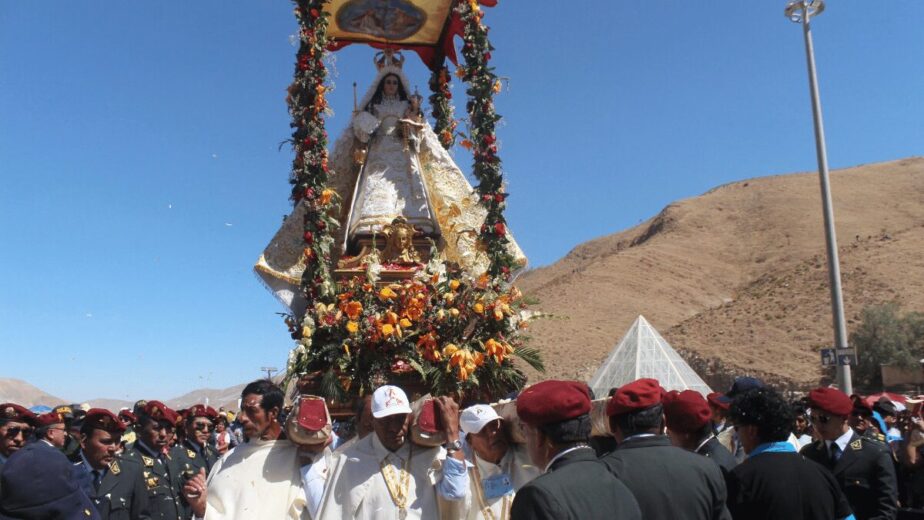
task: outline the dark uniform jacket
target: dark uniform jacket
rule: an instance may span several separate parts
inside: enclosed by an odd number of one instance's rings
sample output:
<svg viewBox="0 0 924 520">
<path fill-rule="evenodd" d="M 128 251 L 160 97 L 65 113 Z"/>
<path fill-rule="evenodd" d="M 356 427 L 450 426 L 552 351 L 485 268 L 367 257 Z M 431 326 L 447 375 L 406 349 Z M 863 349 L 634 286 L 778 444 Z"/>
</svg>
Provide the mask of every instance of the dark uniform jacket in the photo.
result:
<svg viewBox="0 0 924 520">
<path fill-rule="evenodd" d="M 199 473 L 200 469 L 204 469 L 207 476 L 219 457 L 217 451 L 207 444 L 204 448 L 187 439 L 180 445 L 175 446 L 170 453 L 173 464 L 177 469 L 180 488 L 191 478 Z M 183 508 L 182 515 L 185 520 L 193 517 L 192 510 L 181 495 L 180 501 Z"/>
<path fill-rule="evenodd" d="M 598 460 L 591 448 L 580 448 L 567 453 L 553 463 L 547 472 L 528 483 L 517 492 L 511 510 L 511 520 L 553 519 L 558 520 L 587 520 L 591 519 L 638 520 L 642 518 L 637 503 L 625 485 L 612 476 Z"/>
<path fill-rule="evenodd" d="M 624 440 L 615 451 L 600 459 L 615 476 L 625 483 L 637 500 L 644 519 L 696 520 L 729 519 L 730 515 L 726 507 L 726 485 L 719 466 L 699 455 L 671 445 L 669 438 L 660 434 Z"/>
<path fill-rule="evenodd" d="M 720 468 L 724 476 L 727 476 L 738 464 L 737 460 L 731 452 L 721 444 L 714 435 L 705 443 L 698 448 L 695 453 L 702 455 L 714 461 Z"/>
<path fill-rule="evenodd" d="M 134 520 L 139 519 L 146 520 L 150 519 L 149 502 L 142 475 L 142 470 L 140 466 L 129 460 L 115 460 L 105 472 L 98 488 L 93 484 L 92 468 L 87 465 L 81 456 L 80 462 L 74 464 L 73 473 L 75 478 L 96 508 L 103 520 Z"/>
<path fill-rule="evenodd" d="M 180 498 L 180 489 L 178 471 L 169 455 L 157 454 L 140 442 L 136 442 L 122 454 L 122 458 L 140 465 L 142 470 L 142 475 L 149 500 L 151 516 L 152 520 L 178 520 L 182 518 L 183 510 Z"/>
<path fill-rule="evenodd" d="M 761 453 L 750 457 L 732 471 L 728 479 L 728 505 L 734 519 L 739 520 L 829 520 L 846 518 L 852 513 L 849 505 L 832 475 L 822 467 L 797 453 L 792 451 Z"/>
<path fill-rule="evenodd" d="M 827 468 L 832 474 L 846 497 L 857 520 L 890 520 L 895 518 L 897 513 L 897 490 L 896 475 L 889 448 L 883 444 L 865 439 L 853 433 L 847 446 L 836 463 L 832 462 L 826 443 L 822 440 L 816 441 L 802 448 L 801 454 Z"/>
</svg>

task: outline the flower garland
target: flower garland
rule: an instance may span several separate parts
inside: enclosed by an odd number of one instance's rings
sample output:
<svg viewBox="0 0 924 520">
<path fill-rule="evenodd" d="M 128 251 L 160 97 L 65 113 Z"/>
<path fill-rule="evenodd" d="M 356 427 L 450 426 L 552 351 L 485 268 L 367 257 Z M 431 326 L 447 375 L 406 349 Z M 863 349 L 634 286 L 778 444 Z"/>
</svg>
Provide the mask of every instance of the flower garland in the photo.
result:
<svg viewBox="0 0 924 520">
<path fill-rule="evenodd" d="M 443 147 L 448 150 L 455 144 L 457 121 L 453 118 L 454 108 L 451 104 L 450 75 L 448 68 L 444 65 L 433 71 L 429 83 L 432 93 L 429 99 L 432 109 L 432 115 L 435 121 L 434 131 Z"/>
<path fill-rule="evenodd" d="M 323 60 L 327 39 L 328 15 L 322 7 L 329 0 L 295 0 L 294 14 L 299 24 L 300 46 L 298 50 L 293 81 L 288 90 L 287 102 L 292 120 L 290 126 L 294 129 L 290 141 L 295 151 L 290 180 L 292 186 L 291 199 L 296 205 L 300 203 L 307 205 L 304 215 L 303 255 L 305 267 L 300 286 L 310 307 L 316 302 L 333 302 L 336 290 L 330 271 L 331 259 L 330 255 L 334 240 L 331 233 L 339 224 L 334 215 L 339 202 L 339 195 L 326 187 L 329 176 L 327 144 L 328 139 L 323 117 L 327 108 L 325 93 L 330 89 L 325 84 L 327 73 Z M 300 328 L 289 320 L 288 324 L 294 338 L 310 345 L 313 320 L 307 312 Z"/>
<path fill-rule="evenodd" d="M 469 116 L 469 137 L 460 144 L 472 150 L 474 157 L 473 174 L 480 183 L 477 187 L 481 203 L 487 210 L 485 221 L 480 230 L 479 239 L 484 246 L 490 260 L 489 275 L 509 281 L 511 271 L 517 267 L 514 256 L 509 252 L 506 222 L 503 215 L 508 194 L 504 192 L 501 162 L 497 153 L 496 124 L 501 118 L 494 109 L 493 96 L 501 91 L 502 85 L 489 63 L 493 49 L 488 38 L 488 27 L 481 23 L 483 15 L 477 0 L 460 0 L 455 8 L 464 24 L 462 53 L 465 59 L 465 67 L 457 69 L 457 75 L 468 84 L 467 92 L 469 97 L 467 108 Z"/>
</svg>

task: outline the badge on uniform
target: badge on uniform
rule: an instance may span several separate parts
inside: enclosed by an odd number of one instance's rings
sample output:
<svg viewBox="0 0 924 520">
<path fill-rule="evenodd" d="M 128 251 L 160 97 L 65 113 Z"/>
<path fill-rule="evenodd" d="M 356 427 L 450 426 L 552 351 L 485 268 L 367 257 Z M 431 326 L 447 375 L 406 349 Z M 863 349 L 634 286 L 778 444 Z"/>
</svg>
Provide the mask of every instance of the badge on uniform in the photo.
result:
<svg viewBox="0 0 924 520">
<path fill-rule="evenodd" d="M 144 464 L 144 466 L 149 467 L 153 467 L 154 465 L 154 460 L 153 458 L 142 455 L 142 460 Z"/>
<path fill-rule="evenodd" d="M 196 457 L 196 452 L 190 449 L 187 449 L 187 456 L 191 459 L 195 459 Z"/>
<path fill-rule="evenodd" d="M 492 499 L 501 497 L 513 493 L 514 491 L 511 478 L 506 472 L 483 479 L 482 482 L 483 491 L 485 499 Z"/>
<path fill-rule="evenodd" d="M 120 467 L 117 461 L 113 461 L 111 465 L 110 466 L 110 470 L 113 475 L 118 475 L 121 471 Z"/>
<path fill-rule="evenodd" d="M 860 439 L 853 441 L 850 445 L 850 447 L 854 450 L 861 450 L 862 448 L 862 441 Z"/>
<path fill-rule="evenodd" d="M 152 489 L 157 487 L 159 483 L 159 481 L 158 477 L 151 477 L 146 480 L 147 489 Z"/>
</svg>

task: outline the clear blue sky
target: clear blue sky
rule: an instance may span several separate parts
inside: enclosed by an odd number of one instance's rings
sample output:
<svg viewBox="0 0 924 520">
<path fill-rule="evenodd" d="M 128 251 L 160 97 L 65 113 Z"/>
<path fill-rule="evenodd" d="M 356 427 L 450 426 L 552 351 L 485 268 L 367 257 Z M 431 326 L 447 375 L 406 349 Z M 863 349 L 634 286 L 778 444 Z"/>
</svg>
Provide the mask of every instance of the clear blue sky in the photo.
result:
<svg viewBox="0 0 924 520">
<path fill-rule="evenodd" d="M 0 272 L 0 377 L 19 377 L 63 398 L 169 398 L 195 388 L 228 386 L 256 378 L 262 365 L 283 366 L 290 344 L 275 301 L 251 275 L 251 266 L 288 211 L 289 149 L 277 150 L 289 131 L 284 92 L 291 79 L 296 26 L 289 1 L 31 2 L 0 0 Z M 815 159 L 801 30 L 782 16 L 784 2 L 589 1 L 579 2 L 505 0 L 487 11 L 498 73 L 510 78 L 509 88 L 499 98 L 501 154 L 509 181 L 510 227 L 535 266 L 551 263 L 583 241 L 633 226 L 676 199 L 695 196 L 719 184 L 750 177 L 815 169 Z M 881 6 L 832 0 L 813 28 L 832 168 L 920 155 L 924 144 L 924 46 L 921 39 L 924 2 L 904 1 Z M 352 107 L 352 81 L 365 87 L 372 76 L 370 49 L 354 45 L 337 54 L 331 135 L 338 135 Z M 425 90 L 427 76 L 415 55 L 409 57 L 411 79 Z M 463 170 L 470 170 L 471 156 L 461 149 L 454 153 Z M 462 85 L 455 84 L 457 106 L 464 107 Z"/>
</svg>

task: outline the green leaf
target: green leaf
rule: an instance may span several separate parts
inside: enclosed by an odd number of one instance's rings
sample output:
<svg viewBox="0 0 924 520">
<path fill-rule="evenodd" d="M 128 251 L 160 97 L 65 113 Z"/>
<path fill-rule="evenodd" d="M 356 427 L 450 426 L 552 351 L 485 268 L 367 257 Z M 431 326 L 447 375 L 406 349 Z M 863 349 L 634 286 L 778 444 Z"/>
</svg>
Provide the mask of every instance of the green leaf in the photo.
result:
<svg viewBox="0 0 924 520">
<path fill-rule="evenodd" d="M 538 349 L 531 347 L 521 347 L 514 350 L 515 355 L 540 373 L 545 373 L 545 367 L 540 353 Z"/>
</svg>

